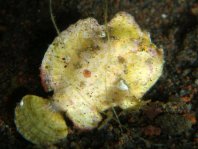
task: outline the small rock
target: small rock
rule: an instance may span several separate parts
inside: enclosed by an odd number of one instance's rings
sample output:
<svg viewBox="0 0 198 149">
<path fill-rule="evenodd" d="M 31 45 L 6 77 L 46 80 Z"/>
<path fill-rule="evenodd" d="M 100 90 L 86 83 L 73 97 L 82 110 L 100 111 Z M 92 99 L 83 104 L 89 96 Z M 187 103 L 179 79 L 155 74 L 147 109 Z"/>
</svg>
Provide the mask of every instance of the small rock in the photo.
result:
<svg viewBox="0 0 198 149">
<path fill-rule="evenodd" d="M 185 49 L 187 50 L 184 50 L 180 51 L 176 58 L 177 58 L 177 59 L 179 66 L 191 65 L 197 60 L 197 56 L 198 56 L 195 50 Z"/>
<path fill-rule="evenodd" d="M 195 83 L 198 87 L 198 79 L 197 80 L 196 78 Z"/>
<path fill-rule="evenodd" d="M 150 125 L 144 128 L 143 129 L 144 134 L 147 136 L 159 136 L 161 133 L 161 129 L 159 127 L 155 127 L 155 126 Z"/>
<path fill-rule="evenodd" d="M 197 120 L 195 114 L 193 113 L 186 113 L 188 114 L 184 114 L 184 117 L 193 124 L 196 124 Z"/>
<path fill-rule="evenodd" d="M 168 18 L 167 17 L 167 15 L 165 14 L 163 14 L 160 16 L 164 19 Z"/>
<path fill-rule="evenodd" d="M 188 90 L 181 89 L 183 90 L 180 90 L 180 94 L 179 92 L 180 96 L 184 96 L 190 93 L 189 92 Z"/>
<path fill-rule="evenodd" d="M 198 4 L 195 4 L 191 9 L 192 14 L 197 15 L 198 15 Z"/>
<path fill-rule="evenodd" d="M 182 74 L 183 77 L 188 75 L 191 71 L 191 69 L 185 69 Z"/>
</svg>

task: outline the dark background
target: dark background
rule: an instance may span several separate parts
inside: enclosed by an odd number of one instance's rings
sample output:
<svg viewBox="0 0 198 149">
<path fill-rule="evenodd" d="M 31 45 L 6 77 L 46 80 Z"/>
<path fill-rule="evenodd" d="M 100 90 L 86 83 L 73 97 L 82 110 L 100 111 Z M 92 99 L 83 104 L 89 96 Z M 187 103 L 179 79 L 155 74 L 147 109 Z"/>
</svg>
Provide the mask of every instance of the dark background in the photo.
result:
<svg viewBox="0 0 198 149">
<path fill-rule="evenodd" d="M 144 99 L 150 99 L 153 101 L 138 112 L 129 111 L 121 112 L 120 109 L 116 109 L 120 116 L 120 120 L 125 128 L 123 132 L 121 132 L 118 124 L 112 120 L 105 125 L 101 130 L 95 130 L 87 132 L 81 132 L 71 127 L 71 132 L 69 136 L 61 142 L 55 145 L 47 146 L 53 148 L 143 148 L 172 148 L 170 149 L 194 148 L 198 148 L 198 126 L 196 120 L 198 113 L 198 97 L 197 99 L 198 86 L 198 0 L 109 0 L 108 16 L 110 20 L 117 11 L 125 11 L 133 15 L 141 28 L 150 32 L 152 41 L 159 47 L 163 48 L 165 52 L 165 61 L 164 72 L 157 84 L 145 95 Z M 0 148 L 39 148 L 24 139 L 16 130 L 14 123 L 14 109 L 16 105 L 25 94 L 33 94 L 45 97 L 49 95 L 44 91 L 40 83 L 39 72 L 39 68 L 44 54 L 49 45 L 57 35 L 50 18 L 49 7 L 49 0 L 0 0 Z M 88 17 L 95 17 L 102 25 L 104 21 L 104 0 L 53 0 L 53 10 L 58 28 L 62 30 L 66 29 L 69 25 L 80 19 Z"/>
</svg>

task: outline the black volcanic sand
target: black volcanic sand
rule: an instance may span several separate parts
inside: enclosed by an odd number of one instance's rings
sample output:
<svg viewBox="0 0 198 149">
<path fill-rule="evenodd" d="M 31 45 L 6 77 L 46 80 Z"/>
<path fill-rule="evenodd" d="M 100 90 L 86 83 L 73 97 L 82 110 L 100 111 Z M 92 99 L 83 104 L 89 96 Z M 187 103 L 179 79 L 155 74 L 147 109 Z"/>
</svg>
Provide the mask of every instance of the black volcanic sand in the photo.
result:
<svg viewBox="0 0 198 149">
<path fill-rule="evenodd" d="M 163 48 L 165 52 L 165 63 L 163 75 L 153 88 L 144 97 L 145 100 L 149 99 L 152 101 L 138 111 L 122 111 L 116 107 L 116 110 L 122 125 L 122 132 L 118 123 L 113 119 L 108 122 L 100 129 L 85 132 L 81 132 L 73 127 L 72 123 L 69 121 L 70 133 L 67 138 L 57 144 L 48 146 L 36 146 L 25 140 L 16 130 L 14 122 L 14 108 L 23 96 L 27 94 L 32 94 L 44 97 L 50 96 L 51 93 L 45 93 L 40 83 L 39 68 L 44 54 L 49 45 L 57 34 L 51 22 L 49 11 L 49 4 L 48 0 L 36 1 L 38 0 L 19 0 L 21 1 L 9 0 L 5 1 L 1 0 L 0 3 L 0 101 L 0 149 L 8 148 L 12 149 L 17 148 L 82 148 L 102 148 L 124 148 L 128 149 L 133 148 L 143 149 L 147 148 L 162 149 L 187 149 L 198 148 L 198 125 L 196 121 L 196 116 L 198 116 L 198 51 L 198 4 L 197 0 L 163 0 L 159 1 L 145 0 L 109 0 L 109 5 L 108 14 L 109 20 L 117 11 L 125 11 L 131 13 L 142 29 L 146 30 L 150 33 L 152 41 L 159 47 Z M 59 30 L 64 30 L 71 24 L 82 18 L 91 17 L 98 19 L 100 23 L 104 23 L 104 2 L 97 0 L 74 0 L 70 1 L 62 0 L 53 0 L 53 10 Z"/>
</svg>

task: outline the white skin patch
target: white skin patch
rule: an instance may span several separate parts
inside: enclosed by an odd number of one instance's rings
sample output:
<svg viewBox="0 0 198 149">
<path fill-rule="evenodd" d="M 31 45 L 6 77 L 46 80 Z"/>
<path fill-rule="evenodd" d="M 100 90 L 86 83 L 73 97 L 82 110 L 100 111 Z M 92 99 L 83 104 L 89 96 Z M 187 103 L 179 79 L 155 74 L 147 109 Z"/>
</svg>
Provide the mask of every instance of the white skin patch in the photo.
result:
<svg viewBox="0 0 198 149">
<path fill-rule="evenodd" d="M 69 56 L 65 56 L 64 59 L 65 62 L 68 63 L 72 60 L 71 59 Z"/>
<path fill-rule="evenodd" d="M 138 50 L 139 44 L 140 44 L 138 40 L 135 40 L 132 47 L 131 51 L 133 52 L 137 52 Z"/>
<path fill-rule="evenodd" d="M 127 91 L 129 89 L 127 85 L 125 84 L 123 80 L 120 80 L 118 84 L 118 89 L 123 91 Z"/>
<path fill-rule="evenodd" d="M 21 100 L 20 105 L 21 106 L 23 106 L 24 105 L 23 100 Z"/>
<path fill-rule="evenodd" d="M 106 33 L 103 31 L 101 31 L 101 33 L 99 35 L 100 38 L 102 38 L 106 37 Z"/>
</svg>

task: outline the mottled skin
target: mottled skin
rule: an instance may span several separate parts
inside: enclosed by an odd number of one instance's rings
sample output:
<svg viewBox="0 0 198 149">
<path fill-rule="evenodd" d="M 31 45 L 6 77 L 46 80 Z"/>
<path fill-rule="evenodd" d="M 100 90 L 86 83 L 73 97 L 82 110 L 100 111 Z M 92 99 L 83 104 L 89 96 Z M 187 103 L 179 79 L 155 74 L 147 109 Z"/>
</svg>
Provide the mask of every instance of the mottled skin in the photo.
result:
<svg viewBox="0 0 198 149">
<path fill-rule="evenodd" d="M 151 42 L 148 33 L 142 32 L 139 27 L 135 22 L 132 16 L 126 13 L 120 12 L 108 23 L 106 31 L 104 26 L 100 26 L 95 19 L 91 18 L 78 21 L 75 25 L 70 27 L 59 35 L 51 45 L 46 53 L 42 63 L 41 69 L 44 74 L 43 81 L 49 90 L 54 90 L 53 100 L 56 106 L 67 114 L 77 127 L 85 129 L 90 129 L 97 126 L 101 119 L 100 111 L 101 112 L 113 106 L 119 106 L 124 109 L 135 106 L 148 89 L 154 84 L 161 74 L 163 61 L 163 54 L 162 49 L 157 49 Z M 128 90 L 119 89 L 118 85 L 120 81 L 124 82 L 128 86 Z M 84 74 L 85 70 L 92 74 L 87 78 Z M 108 29 L 109 39 L 106 32 Z"/>
<path fill-rule="evenodd" d="M 134 20 L 132 16 L 124 12 L 119 12 L 107 25 L 107 29 L 104 25 L 99 25 L 95 19 L 91 18 L 80 20 L 75 24 L 70 26 L 67 30 L 63 31 L 52 43 L 45 54 L 41 67 L 41 73 L 42 83 L 46 91 L 54 91 L 51 104 L 55 110 L 65 112 L 68 117 L 72 120 L 75 126 L 81 129 L 91 129 L 97 126 L 102 119 L 100 113 L 109 108 L 117 106 L 121 107 L 122 109 L 133 108 L 142 104 L 141 97 L 148 91 L 161 75 L 163 64 L 163 50 L 158 48 L 150 41 L 150 37 L 148 33 L 141 31 L 139 27 Z"/>
</svg>

